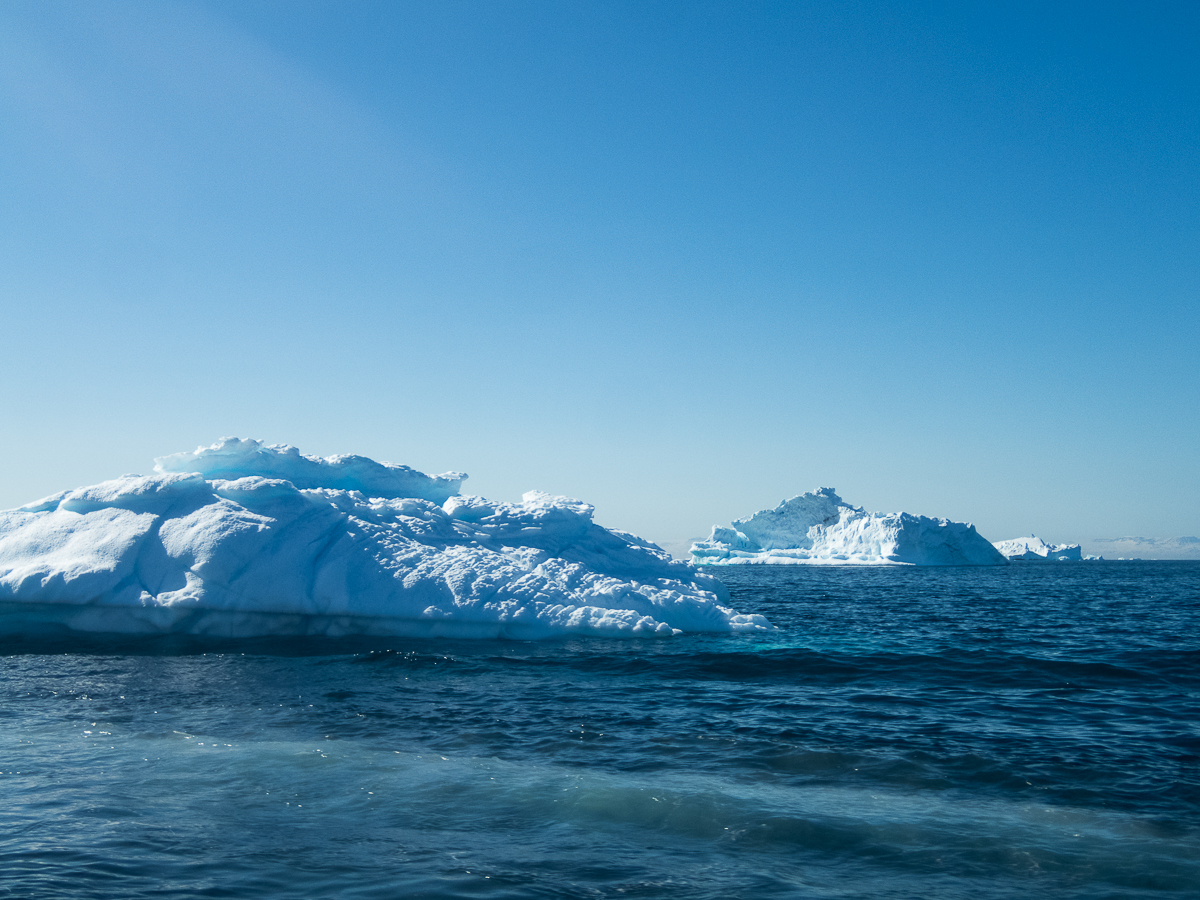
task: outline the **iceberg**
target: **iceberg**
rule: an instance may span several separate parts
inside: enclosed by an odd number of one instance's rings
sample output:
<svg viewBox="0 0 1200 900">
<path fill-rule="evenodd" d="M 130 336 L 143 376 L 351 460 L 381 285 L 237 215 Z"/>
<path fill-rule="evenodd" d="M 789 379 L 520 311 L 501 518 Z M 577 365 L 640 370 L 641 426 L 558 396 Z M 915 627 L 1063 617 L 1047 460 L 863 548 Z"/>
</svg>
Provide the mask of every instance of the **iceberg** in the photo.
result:
<svg viewBox="0 0 1200 900">
<path fill-rule="evenodd" d="M 803 565 L 917 565 L 921 566 L 1002 565 L 1008 561 L 991 543 L 977 533 L 973 525 L 905 513 L 877 514 L 845 503 L 832 488 L 826 487 L 788 499 L 772 510 L 763 510 L 735 521 L 729 526 L 714 526 L 709 539 L 692 544 L 691 560 L 699 565 L 772 564 Z"/>
<path fill-rule="evenodd" d="M 290 447 L 228 437 L 205 449 L 159 458 L 153 476 L 128 475 L 90 487 L 66 491 L 0 515 L 0 632 L 52 631 L 252 637 L 286 635 L 375 635 L 541 638 L 576 634 L 634 636 L 703 631 L 758 631 L 772 628 L 762 615 L 741 615 L 728 608 L 728 592 L 718 580 L 633 535 L 594 524 L 593 507 L 577 500 L 530 491 L 516 505 L 458 493 L 464 474 L 433 475 L 356 456 L 310 457 Z"/>
<path fill-rule="evenodd" d="M 1081 561 L 1083 557 L 1081 546 L 1077 544 L 1049 544 L 1035 536 L 1023 537 L 996 542 L 994 546 L 1010 561 Z"/>
</svg>

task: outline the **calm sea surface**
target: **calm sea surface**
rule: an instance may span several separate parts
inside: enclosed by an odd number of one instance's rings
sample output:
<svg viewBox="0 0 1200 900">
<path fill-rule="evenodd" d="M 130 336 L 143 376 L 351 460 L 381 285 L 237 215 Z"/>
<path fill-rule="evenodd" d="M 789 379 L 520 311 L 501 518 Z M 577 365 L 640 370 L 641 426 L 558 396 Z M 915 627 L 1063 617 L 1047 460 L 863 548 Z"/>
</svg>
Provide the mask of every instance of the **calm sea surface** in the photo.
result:
<svg viewBox="0 0 1200 900">
<path fill-rule="evenodd" d="M 0 898 L 558 898 L 1197 898 L 1200 887 L 1200 563 L 1107 562 L 978 569 L 721 569 L 739 611 L 765 613 L 780 629 L 767 636 L 692 636 L 653 640 L 586 639 L 543 643 L 415 641 L 328 643 L 49 645 L 5 639 L 0 677 Z"/>
</svg>

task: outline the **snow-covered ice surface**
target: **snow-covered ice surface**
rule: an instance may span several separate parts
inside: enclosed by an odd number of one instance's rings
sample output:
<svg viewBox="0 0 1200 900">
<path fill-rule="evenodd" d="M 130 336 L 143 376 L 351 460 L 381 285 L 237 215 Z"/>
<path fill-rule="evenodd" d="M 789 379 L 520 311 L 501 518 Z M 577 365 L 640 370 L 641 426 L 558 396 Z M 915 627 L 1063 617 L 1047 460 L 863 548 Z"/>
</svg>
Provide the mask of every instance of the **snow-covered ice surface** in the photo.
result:
<svg viewBox="0 0 1200 900">
<path fill-rule="evenodd" d="M 440 504 L 459 492 L 466 475 L 455 471 L 431 477 L 406 466 L 378 462 L 358 455 L 340 455 L 324 458 L 303 455 L 297 448 L 284 445 L 266 445 L 258 441 L 227 438 L 212 446 L 156 459 L 155 471 L 166 473 L 199 473 L 207 480 L 236 480 L 245 477 L 263 477 L 287 480 L 297 489 L 317 489 L 324 488 L 359 492 L 369 497 L 391 499 L 402 498 L 421 499 Z"/>
<path fill-rule="evenodd" d="M 1084 558 L 1080 544 L 1050 544 L 1033 535 L 1026 537 L 1021 537 L 997 542 L 993 544 L 1007 559 L 1015 561 L 1079 561 Z"/>
<path fill-rule="evenodd" d="M 690 555 L 697 564 L 921 565 L 925 566 L 1006 564 L 1006 558 L 971 525 L 904 513 L 887 514 L 871 513 L 843 501 L 832 488 L 822 488 L 782 502 L 778 507 L 736 520 L 729 526 L 715 526 L 709 539 L 693 544 Z"/>
<path fill-rule="evenodd" d="M 728 593 L 719 581 L 633 535 L 600 527 L 593 522 L 591 505 L 531 491 L 516 505 L 457 493 L 464 474 L 431 475 L 355 456 L 311 458 L 290 447 L 228 437 L 208 448 L 158 459 L 152 476 L 129 475 L 86 488 L 66 491 L 18 509 L 0 512 L 0 631 L 57 630 L 127 633 L 179 633 L 228 637 L 355 634 L 535 638 L 569 634 L 666 635 L 687 631 L 759 630 L 771 627 L 761 615 L 740 616 L 727 607 Z"/>
</svg>

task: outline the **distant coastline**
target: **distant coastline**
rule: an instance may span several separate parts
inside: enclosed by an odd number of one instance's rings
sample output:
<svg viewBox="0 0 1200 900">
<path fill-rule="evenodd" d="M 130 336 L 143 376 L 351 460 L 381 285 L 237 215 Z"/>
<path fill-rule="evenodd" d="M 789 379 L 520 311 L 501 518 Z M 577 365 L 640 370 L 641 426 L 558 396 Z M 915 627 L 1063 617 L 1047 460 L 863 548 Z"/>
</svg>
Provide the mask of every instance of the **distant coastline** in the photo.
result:
<svg viewBox="0 0 1200 900">
<path fill-rule="evenodd" d="M 1084 544 L 1084 549 L 1088 554 L 1102 556 L 1106 559 L 1188 560 L 1200 560 L 1200 538 L 1193 536 L 1186 536 L 1174 538 L 1152 538 L 1137 536 L 1127 536 L 1114 538 L 1098 538 Z"/>
</svg>

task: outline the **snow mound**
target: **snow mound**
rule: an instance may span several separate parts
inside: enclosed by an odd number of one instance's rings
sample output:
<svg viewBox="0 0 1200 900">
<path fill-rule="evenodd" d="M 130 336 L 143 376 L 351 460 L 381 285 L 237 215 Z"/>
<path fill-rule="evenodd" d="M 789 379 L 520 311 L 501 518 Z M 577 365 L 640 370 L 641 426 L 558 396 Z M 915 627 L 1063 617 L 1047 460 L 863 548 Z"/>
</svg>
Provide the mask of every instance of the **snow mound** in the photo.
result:
<svg viewBox="0 0 1200 900">
<path fill-rule="evenodd" d="M 996 542 L 993 544 L 1007 559 L 1015 561 L 1080 561 L 1084 558 L 1080 544 L 1049 544 L 1033 535 Z"/>
<path fill-rule="evenodd" d="M 692 544 L 691 555 L 695 564 L 920 565 L 927 566 L 1004 564 L 1007 560 L 970 525 L 903 513 L 887 514 L 871 513 L 843 501 L 832 488 L 823 488 L 786 500 L 773 510 L 764 510 L 734 521 L 731 526 L 715 526 L 709 539 Z"/>
<path fill-rule="evenodd" d="M 531 491 L 516 505 L 456 494 L 464 474 L 434 476 L 353 456 L 314 459 L 290 447 L 227 438 L 209 448 L 159 459 L 155 476 L 132 475 L 56 495 L 19 509 L 0 512 L 0 630 L 36 628 L 119 633 L 179 633 L 228 637 L 304 634 L 542 638 L 568 634 L 667 635 L 687 631 L 751 631 L 771 628 L 763 617 L 733 613 L 723 584 L 638 537 L 595 525 L 591 505 Z"/>
</svg>

